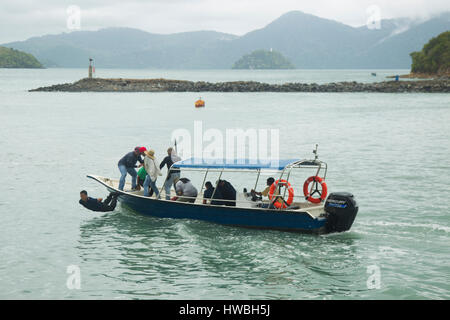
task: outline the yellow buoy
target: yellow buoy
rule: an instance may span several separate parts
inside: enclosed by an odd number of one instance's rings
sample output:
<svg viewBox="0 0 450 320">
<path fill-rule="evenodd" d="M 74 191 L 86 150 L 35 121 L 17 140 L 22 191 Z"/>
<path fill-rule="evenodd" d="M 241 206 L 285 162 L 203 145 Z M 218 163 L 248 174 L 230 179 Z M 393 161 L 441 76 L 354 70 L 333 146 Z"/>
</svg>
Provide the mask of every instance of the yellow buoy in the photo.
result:
<svg viewBox="0 0 450 320">
<path fill-rule="evenodd" d="M 195 106 L 196 108 L 205 107 L 205 101 L 201 99 L 201 97 L 195 102 Z"/>
</svg>

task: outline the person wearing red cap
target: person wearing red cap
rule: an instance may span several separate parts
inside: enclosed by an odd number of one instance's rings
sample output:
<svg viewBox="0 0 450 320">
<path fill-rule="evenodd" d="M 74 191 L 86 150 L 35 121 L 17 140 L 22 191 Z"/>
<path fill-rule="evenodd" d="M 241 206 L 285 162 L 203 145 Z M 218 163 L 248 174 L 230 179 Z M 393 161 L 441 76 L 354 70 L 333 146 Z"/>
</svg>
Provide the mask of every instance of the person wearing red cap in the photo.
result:
<svg viewBox="0 0 450 320">
<path fill-rule="evenodd" d="M 144 147 L 135 147 L 134 151 L 128 153 L 119 160 L 118 165 L 119 170 L 121 174 L 119 185 L 119 190 L 123 190 L 125 185 L 126 175 L 129 174 L 132 176 L 132 191 L 136 190 L 137 178 L 137 173 L 135 168 L 139 167 L 135 163 L 140 162 L 139 168 L 143 165 L 143 160 L 141 156 L 147 149 Z"/>
</svg>

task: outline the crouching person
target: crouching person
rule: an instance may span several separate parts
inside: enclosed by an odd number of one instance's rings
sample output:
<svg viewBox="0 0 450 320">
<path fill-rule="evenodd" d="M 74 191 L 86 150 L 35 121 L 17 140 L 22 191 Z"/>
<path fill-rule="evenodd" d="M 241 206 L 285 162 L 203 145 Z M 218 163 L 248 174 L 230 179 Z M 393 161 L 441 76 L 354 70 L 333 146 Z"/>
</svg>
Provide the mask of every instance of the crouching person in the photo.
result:
<svg viewBox="0 0 450 320">
<path fill-rule="evenodd" d="M 185 178 L 179 178 L 181 179 L 176 178 L 175 181 L 175 189 L 177 196 L 176 202 L 177 201 L 194 203 L 198 194 L 198 193 L 197 189 L 193 186 L 189 179 Z"/>
</svg>

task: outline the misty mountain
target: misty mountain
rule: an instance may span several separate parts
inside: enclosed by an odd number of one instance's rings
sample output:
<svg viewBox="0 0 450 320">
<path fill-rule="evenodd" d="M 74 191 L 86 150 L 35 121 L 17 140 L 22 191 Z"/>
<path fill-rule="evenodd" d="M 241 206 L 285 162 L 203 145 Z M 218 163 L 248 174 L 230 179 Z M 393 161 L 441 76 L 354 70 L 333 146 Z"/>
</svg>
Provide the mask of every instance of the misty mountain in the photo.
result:
<svg viewBox="0 0 450 320">
<path fill-rule="evenodd" d="M 381 29 L 370 29 L 365 26 L 355 28 L 335 21 L 318 17 L 298 11 L 293 11 L 285 14 L 264 27 L 241 36 L 211 31 L 186 32 L 166 35 L 149 33 L 144 31 L 128 28 L 109 28 L 96 31 L 81 31 L 31 38 L 25 41 L 7 43 L 2 46 L 18 49 L 32 54 L 47 67 L 87 67 L 89 57 L 94 57 L 96 67 L 127 68 L 167 68 L 180 69 L 203 68 L 231 68 L 234 62 L 253 51 L 261 49 L 278 51 L 287 58 L 298 68 L 409 68 L 411 64 L 409 53 L 420 50 L 428 40 L 446 30 L 450 30 L 450 13 L 441 14 L 426 21 L 403 19 L 381 20 Z"/>
</svg>

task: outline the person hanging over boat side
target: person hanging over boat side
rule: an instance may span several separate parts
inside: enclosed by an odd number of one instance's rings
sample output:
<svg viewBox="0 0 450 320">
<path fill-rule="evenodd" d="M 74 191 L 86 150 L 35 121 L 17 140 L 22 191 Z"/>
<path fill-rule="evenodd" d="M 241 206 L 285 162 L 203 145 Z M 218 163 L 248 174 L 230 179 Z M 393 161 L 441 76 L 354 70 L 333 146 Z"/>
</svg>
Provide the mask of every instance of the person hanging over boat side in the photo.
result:
<svg viewBox="0 0 450 320">
<path fill-rule="evenodd" d="M 151 189 L 155 194 L 158 200 L 160 196 L 159 191 L 156 185 L 156 181 L 158 176 L 162 176 L 162 174 L 159 167 L 159 163 L 154 154 L 155 154 L 154 150 L 150 149 L 152 150 L 144 151 L 145 156 L 144 159 L 144 167 L 147 173 L 144 183 L 144 196 L 150 196 L 149 189 L 150 185 Z"/>
<path fill-rule="evenodd" d="M 137 168 L 136 163 L 138 162 L 140 163 L 139 167 L 143 166 L 143 160 L 141 156 L 146 149 L 145 147 L 136 147 L 133 151 L 128 153 L 121 158 L 118 163 L 118 167 L 121 174 L 119 185 L 118 189 L 123 191 L 127 174 L 130 174 L 132 178 L 132 191 L 136 190 L 137 180 L 137 173 L 135 168 Z"/>
<path fill-rule="evenodd" d="M 176 178 L 175 181 L 175 189 L 177 196 L 176 201 L 194 203 L 198 194 L 198 192 L 189 179 L 185 178 Z"/>
<path fill-rule="evenodd" d="M 87 191 L 83 189 L 80 193 L 80 197 L 79 204 L 92 211 L 106 212 L 113 211 L 115 208 L 117 204 L 117 198 L 118 194 L 114 193 L 110 193 L 107 198 L 103 201 L 103 199 L 101 198 L 93 198 L 89 197 Z"/>
<path fill-rule="evenodd" d="M 175 179 L 180 178 L 180 170 L 175 168 L 171 168 L 173 164 L 174 163 L 181 160 L 181 158 L 176 155 L 176 151 L 171 147 L 170 146 L 167 150 L 167 155 L 160 164 L 160 169 L 162 169 L 166 164 L 168 172 L 163 186 L 163 187 L 165 191 L 165 199 L 168 200 L 170 199 L 170 192 L 171 188 L 174 184 Z"/>
</svg>

